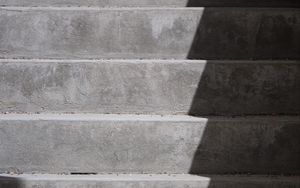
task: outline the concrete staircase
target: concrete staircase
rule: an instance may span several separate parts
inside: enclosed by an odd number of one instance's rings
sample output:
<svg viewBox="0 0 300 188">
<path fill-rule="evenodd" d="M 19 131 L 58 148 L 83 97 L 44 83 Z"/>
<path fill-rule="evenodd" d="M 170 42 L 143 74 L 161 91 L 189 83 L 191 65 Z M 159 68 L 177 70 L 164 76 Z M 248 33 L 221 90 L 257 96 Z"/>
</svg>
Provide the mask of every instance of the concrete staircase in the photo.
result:
<svg viewBox="0 0 300 188">
<path fill-rule="evenodd" d="M 254 1 L 185 0 L 0 0 L 0 174 L 0 188 L 186 188 L 300 188 L 300 11 L 298 2 L 291 0 Z"/>
</svg>

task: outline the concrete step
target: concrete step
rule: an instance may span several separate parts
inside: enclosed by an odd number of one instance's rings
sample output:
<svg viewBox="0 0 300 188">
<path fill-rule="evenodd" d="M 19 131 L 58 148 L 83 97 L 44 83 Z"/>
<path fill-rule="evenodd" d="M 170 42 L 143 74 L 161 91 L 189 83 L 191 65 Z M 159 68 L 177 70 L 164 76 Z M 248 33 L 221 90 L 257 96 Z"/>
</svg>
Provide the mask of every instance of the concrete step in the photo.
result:
<svg viewBox="0 0 300 188">
<path fill-rule="evenodd" d="M 123 175 L 118 175 L 114 174 L 110 175 L 93 175 L 89 176 L 81 175 L 74 176 L 66 175 L 51 175 L 47 174 L 29 175 L 10 175 L 0 174 L 0 188 L 78 188 L 125 188 L 181 188 L 185 187 L 192 188 L 284 188 L 282 187 L 291 188 L 299 188 L 300 186 L 299 177 L 269 176 L 205 176 L 183 175 L 174 174 L 166 175 L 160 175 L 156 174 L 148 175 L 139 174 Z"/>
<path fill-rule="evenodd" d="M 300 116 L 279 116 L 271 117 L 267 116 L 230 118 L 222 117 L 208 117 L 204 118 L 185 116 L 133 115 L 114 115 L 70 114 L 59 115 L 55 114 L 2 114 L 0 118 L 0 172 L 17 173 L 122 173 L 181 173 L 204 174 L 242 173 L 261 174 L 299 174 L 300 165 L 299 161 L 300 147 Z"/>
<path fill-rule="evenodd" d="M 299 9 L 295 8 L 205 8 L 108 8 L 83 7 L 0 7 L 0 57 L 5 58 L 85 58 L 130 58 L 189 59 L 300 59 L 300 18 Z"/>
<path fill-rule="evenodd" d="M 73 1 L 67 0 L 0 0 L 0 6 L 58 6 L 56 7 L 63 6 L 86 6 L 109 7 L 161 7 L 200 7 L 198 6 L 205 7 L 209 6 L 220 7 L 232 6 L 243 7 L 243 6 L 250 7 L 299 7 L 299 2 L 296 0 L 270 0 L 266 1 L 256 0 L 225 0 L 227 1 L 221 0 L 71 0 Z"/>
<path fill-rule="evenodd" d="M 300 114 L 300 61 L 243 61 L 161 60 L 30 60 L 2 59 L 0 63 L 0 112 L 35 113 L 62 112 L 73 113 L 99 113 L 170 114 L 217 115 L 250 115 L 273 114 Z"/>
</svg>

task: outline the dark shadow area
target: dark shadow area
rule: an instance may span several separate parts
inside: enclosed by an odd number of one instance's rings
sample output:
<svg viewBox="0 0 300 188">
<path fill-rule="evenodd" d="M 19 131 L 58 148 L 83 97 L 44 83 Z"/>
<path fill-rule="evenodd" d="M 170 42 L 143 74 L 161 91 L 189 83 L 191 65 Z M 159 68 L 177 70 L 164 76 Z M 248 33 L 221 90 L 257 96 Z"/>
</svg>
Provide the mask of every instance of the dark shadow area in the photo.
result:
<svg viewBox="0 0 300 188">
<path fill-rule="evenodd" d="M 216 0 L 189 0 L 187 6 L 188 7 L 271 7 L 269 6 L 274 7 L 300 7 L 300 2 L 297 0 L 269 0 L 267 1 L 261 0 Z"/>
<path fill-rule="evenodd" d="M 299 123 L 295 122 L 290 124 L 279 124 L 275 122 L 271 125 L 266 123 L 262 120 L 250 121 L 252 119 L 238 119 L 233 122 L 219 121 L 209 118 L 203 135 L 195 153 L 190 169 L 190 174 L 235 174 L 247 174 L 272 175 L 299 175 L 300 171 L 300 164 L 299 160 L 300 154 L 300 140 L 299 136 L 300 132 L 300 128 Z"/>
<path fill-rule="evenodd" d="M 208 121 L 203 135 L 194 156 L 190 169 L 190 174 L 204 174 L 212 179 L 209 188 L 219 185 L 209 174 L 244 174 L 291 175 L 300 174 L 300 126 L 298 120 L 291 123 L 286 123 L 276 115 L 290 115 L 300 116 L 300 67 L 297 61 L 300 57 L 298 52 L 300 51 L 296 31 L 298 26 L 294 24 L 299 22 L 298 17 L 291 17 L 287 19 L 282 16 L 272 16 L 272 13 L 260 14 L 263 16 L 253 15 L 244 7 L 288 7 L 298 5 L 299 1 L 273 1 L 268 4 L 264 1 L 229 1 L 226 6 L 243 6 L 243 8 L 224 9 L 218 8 L 205 8 L 192 44 L 187 59 L 198 59 L 207 60 L 206 66 L 201 76 L 198 87 L 191 104 L 189 115 L 200 117 L 207 117 Z M 187 7 L 206 6 L 208 2 L 210 6 L 219 6 L 222 1 L 205 1 L 190 0 Z M 295 63 L 269 63 L 260 60 L 286 60 L 291 58 Z M 237 117 L 230 120 L 233 116 Z M 263 119 L 267 116 L 268 120 Z"/>
<path fill-rule="evenodd" d="M 23 187 L 22 180 L 19 178 L 8 176 L 0 176 L 0 188 L 22 188 L 26 187 L 24 185 Z"/>
<path fill-rule="evenodd" d="M 300 17 L 297 9 L 284 8 L 280 9 L 276 8 L 270 9 L 258 7 L 259 8 L 239 7 L 222 7 L 206 7 L 204 10 L 188 55 L 187 59 L 220 60 L 273 60 L 300 59 L 300 39 L 299 28 Z"/>
</svg>

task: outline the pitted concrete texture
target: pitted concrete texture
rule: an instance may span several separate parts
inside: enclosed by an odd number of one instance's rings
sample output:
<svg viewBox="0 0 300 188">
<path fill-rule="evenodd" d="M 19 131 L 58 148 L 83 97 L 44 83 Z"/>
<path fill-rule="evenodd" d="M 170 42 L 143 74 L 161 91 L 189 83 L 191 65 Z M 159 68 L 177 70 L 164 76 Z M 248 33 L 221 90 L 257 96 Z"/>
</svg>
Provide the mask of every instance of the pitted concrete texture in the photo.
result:
<svg viewBox="0 0 300 188">
<path fill-rule="evenodd" d="M 182 187 L 191 188 L 231 188 L 235 187 L 244 188 L 280 188 L 285 187 L 296 188 L 300 188 L 299 177 L 293 177 L 275 176 L 271 177 L 265 176 L 200 176 L 171 174 L 169 175 L 156 175 L 152 174 L 146 175 L 141 174 L 119 175 L 114 174 L 110 175 L 74 176 L 66 175 L 49 175 L 45 174 L 41 175 L 38 174 L 34 175 L 10 175 L 0 174 L 0 188 L 78 188 L 126 188 L 184 188 Z"/>
<path fill-rule="evenodd" d="M 299 174 L 300 132 L 300 118 L 284 116 L 276 117 L 260 117 L 228 118 L 214 117 L 204 118 L 185 116 L 115 115 L 72 114 L 66 115 L 42 114 L 36 115 L 7 114 L 0 116 L 0 172 L 17 173 L 30 173 L 34 172 L 47 173 L 162 173 L 222 174 L 226 173 Z"/>
<path fill-rule="evenodd" d="M 67 0 L 0 0 L 0 6 L 55 6 L 59 7 L 60 6 L 87 6 L 110 7 L 139 7 L 143 6 L 143 7 L 147 6 L 152 7 L 163 7 L 161 6 L 170 7 L 183 7 L 214 6 L 214 7 L 218 6 L 222 7 L 231 6 L 235 7 L 238 6 L 253 6 L 257 7 L 261 6 L 266 7 L 292 7 L 299 6 L 299 2 L 296 0 L 270 0 L 266 1 L 256 0 L 238 0 L 240 1 L 232 0 L 225 0 L 227 1 L 221 0 L 71 0 L 73 1 Z"/>
<path fill-rule="evenodd" d="M 220 61 L 178 60 L 75 60 L 0 60 L 0 112 L 6 112 L 31 113 L 40 112 L 119 113 L 132 113 L 212 115 L 296 114 L 300 114 L 300 61 Z"/>
<path fill-rule="evenodd" d="M 23 7 L 1 7 L 0 12 L 0 57 L 5 58 L 106 58 L 124 58 L 195 59 L 300 59 L 300 18 L 299 9 L 293 8 L 280 9 L 276 8 L 174 8 L 117 8 L 73 7 L 37 7 L 33 8 Z"/>
</svg>

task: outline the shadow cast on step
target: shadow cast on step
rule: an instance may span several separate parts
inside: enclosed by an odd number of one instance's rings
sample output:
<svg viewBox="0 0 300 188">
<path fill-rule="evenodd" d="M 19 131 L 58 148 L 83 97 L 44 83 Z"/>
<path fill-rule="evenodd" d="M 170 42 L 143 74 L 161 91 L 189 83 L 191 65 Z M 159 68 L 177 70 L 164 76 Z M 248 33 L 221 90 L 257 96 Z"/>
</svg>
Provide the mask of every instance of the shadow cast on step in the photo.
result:
<svg viewBox="0 0 300 188">
<path fill-rule="evenodd" d="M 246 23 L 241 23 L 238 16 L 243 11 L 248 15 L 246 7 L 293 7 L 299 3 L 295 1 L 278 1 L 267 3 L 260 1 L 230 1 L 227 6 L 243 6 L 242 9 L 230 8 L 224 10 L 212 7 L 205 8 L 192 43 L 187 59 L 198 59 L 207 60 L 205 69 L 202 74 L 189 111 L 189 116 L 208 117 L 207 124 L 190 166 L 190 174 L 204 174 L 211 178 L 209 188 L 216 187 L 223 187 L 208 174 L 300 174 L 300 125 L 296 122 L 285 126 L 274 121 L 274 126 L 264 122 L 263 118 L 253 121 L 249 118 L 240 116 L 281 115 L 300 115 L 300 96 L 299 65 L 291 64 L 270 64 L 255 62 L 251 60 L 274 60 L 299 59 L 299 45 L 295 43 L 293 24 L 288 20 L 282 17 L 260 17 L 259 24 L 257 22 L 252 26 L 259 26 L 253 35 L 248 35 L 249 31 Z M 204 1 L 190 0 L 186 7 L 196 7 L 206 5 L 220 5 L 220 1 Z M 214 116 L 221 118 L 232 118 L 232 116 L 239 116 L 238 120 L 228 124 L 212 118 Z M 260 187 L 255 182 L 251 187 Z M 254 16 L 253 20 L 259 18 Z"/>
</svg>

